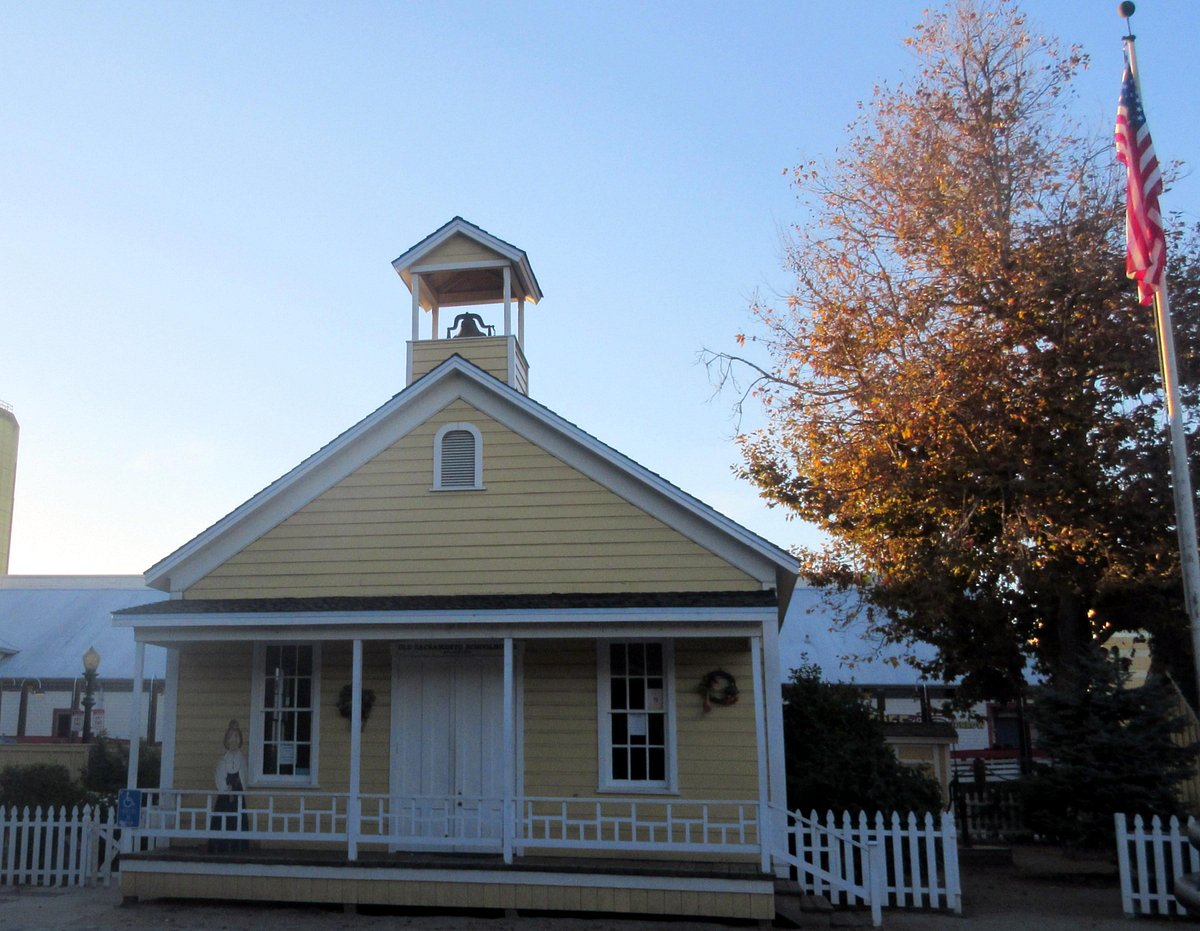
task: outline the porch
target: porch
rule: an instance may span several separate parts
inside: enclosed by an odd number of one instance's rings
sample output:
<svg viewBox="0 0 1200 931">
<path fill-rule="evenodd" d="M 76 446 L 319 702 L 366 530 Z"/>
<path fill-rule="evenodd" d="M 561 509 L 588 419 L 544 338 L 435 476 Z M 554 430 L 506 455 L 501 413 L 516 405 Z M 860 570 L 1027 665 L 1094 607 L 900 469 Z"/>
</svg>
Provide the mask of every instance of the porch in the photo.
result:
<svg viewBox="0 0 1200 931">
<path fill-rule="evenodd" d="M 506 807 L 502 798 L 404 798 L 339 794 L 246 792 L 231 815 L 213 791 L 146 792 L 139 822 L 127 845 L 133 851 L 151 844 L 149 851 L 122 855 L 122 893 L 129 898 L 175 897 L 327 902 L 355 905 L 687 915 L 741 919 L 769 919 L 774 913 L 774 878 L 763 872 L 757 801 L 686 801 L 640 798 L 522 798 Z"/>
</svg>

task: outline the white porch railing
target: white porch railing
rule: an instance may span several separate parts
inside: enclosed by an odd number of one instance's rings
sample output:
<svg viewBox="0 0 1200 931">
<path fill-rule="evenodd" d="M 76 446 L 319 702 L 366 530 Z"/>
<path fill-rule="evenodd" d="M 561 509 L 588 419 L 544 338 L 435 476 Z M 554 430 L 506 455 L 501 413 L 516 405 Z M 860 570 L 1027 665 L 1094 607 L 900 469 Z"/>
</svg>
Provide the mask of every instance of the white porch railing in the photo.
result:
<svg viewBox="0 0 1200 931">
<path fill-rule="evenodd" d="M 349 796 L 336 794 L 285 792 L 246 792 L 233 795 L 208 791 L 143 789 L 141 817 L 137 832 L 142 837 L 256 840 L 323 841 L 345 843 L 348 839 L 346 806 Z M 233 799 L 233 809 L 225 802 Z"/>
<path fill-rule="evenodd" d="M 743 801 L 697 801 L 642 799 L 526 797 L 522 800 L 517 843 L 525 847 L 548 848 L 596 848 L 633 851 L 651 849 L 659 851 L 684 852 L 755 853 L 759 852 L 758 803 Z"/>
<path fill-rule="evenodd" d="M 143 790 L 138 836 L 154 838 L 205 839 L 217 841 L 311 841 L 341 844 L 386 844 L 390 850 L 440 849 L 502 851 L 504 837 L 504 801 L 500 798 L 470 797 L 396 797 L 388 795 L 359 795 L 357 820 L 350 815 L 352 798 L 346 794 L 248 791 L 232 797 L 228 792 L 181 790 Z M 596 849 L 690 853 L 759 853 L 758 803 L 747 801 L 700 801 L 646 798 L 583 798 L 527 797 L 512 807 L 511 843 L 519 852 L 525 849 Z"/>
</svg>

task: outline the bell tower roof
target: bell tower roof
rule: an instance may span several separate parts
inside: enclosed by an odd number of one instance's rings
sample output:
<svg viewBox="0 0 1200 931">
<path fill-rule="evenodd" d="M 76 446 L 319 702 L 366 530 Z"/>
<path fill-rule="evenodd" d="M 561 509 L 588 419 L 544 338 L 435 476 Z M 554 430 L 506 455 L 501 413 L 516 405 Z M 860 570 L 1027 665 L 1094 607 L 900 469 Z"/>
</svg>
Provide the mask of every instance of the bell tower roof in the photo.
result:
<svg viewBox="0 0 1200 931">
<path fill-rule="evenodd" d="M 508 298 L 535 304 L 541 299 L 542 293 L 525 252 L 460 217 L 456 217 L 417 243 L 391 263 L 411 293 L 414 288 L 414 275 L 420 275 L 418 303 L 425 310 L 441 307 L 502 303 Z M 510 294 L 505 294 L 505 268 L 510 269 Z"/>
</svg>

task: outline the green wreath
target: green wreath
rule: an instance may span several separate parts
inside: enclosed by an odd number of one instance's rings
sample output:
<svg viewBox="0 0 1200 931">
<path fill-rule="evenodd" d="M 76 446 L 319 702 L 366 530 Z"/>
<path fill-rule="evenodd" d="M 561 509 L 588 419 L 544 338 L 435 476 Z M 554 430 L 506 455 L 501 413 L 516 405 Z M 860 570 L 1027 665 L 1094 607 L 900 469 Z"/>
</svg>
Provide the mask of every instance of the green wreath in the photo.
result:
<svg viewBox="0 0 1200 931">
<path fill-rule="evenodd" d="M 721 669 L 715 669 L 706 674 L 701 680 L 696 690 L 702 697 L 705 711 L 710 711 L 713 705 L 728 707 L 738 702 L 739 691 L 734 676 Z"/>
</svg>

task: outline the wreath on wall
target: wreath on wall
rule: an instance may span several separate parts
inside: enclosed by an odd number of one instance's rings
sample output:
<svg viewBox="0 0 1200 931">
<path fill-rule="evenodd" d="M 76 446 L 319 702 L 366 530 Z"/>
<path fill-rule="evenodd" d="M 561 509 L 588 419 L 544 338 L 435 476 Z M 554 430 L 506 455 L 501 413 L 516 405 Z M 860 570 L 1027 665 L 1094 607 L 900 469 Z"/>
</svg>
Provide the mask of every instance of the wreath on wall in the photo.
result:
<svg viewBox="0 0 1200 931">
<path fill-rule="evenodd" d="M 721 669 L 716 669 L 706 673 L 695 690 L 702 696 L 704 712 L 710 711 L 714 705 L 727 707 L 737 703 L 739 692 L 735 678 L 727 672 Z"/>
<path fill-rule="evenodd" d="M 341 689 L 337 702 L 337 706 L 341 716 L 348 719 L 352 717 L 352 685 L 348 684 Z M 361 695 L 361 723 L 365 725 L 375 700 L 375 693 L 369 689 L 363 689 Z"/>
</svg>

